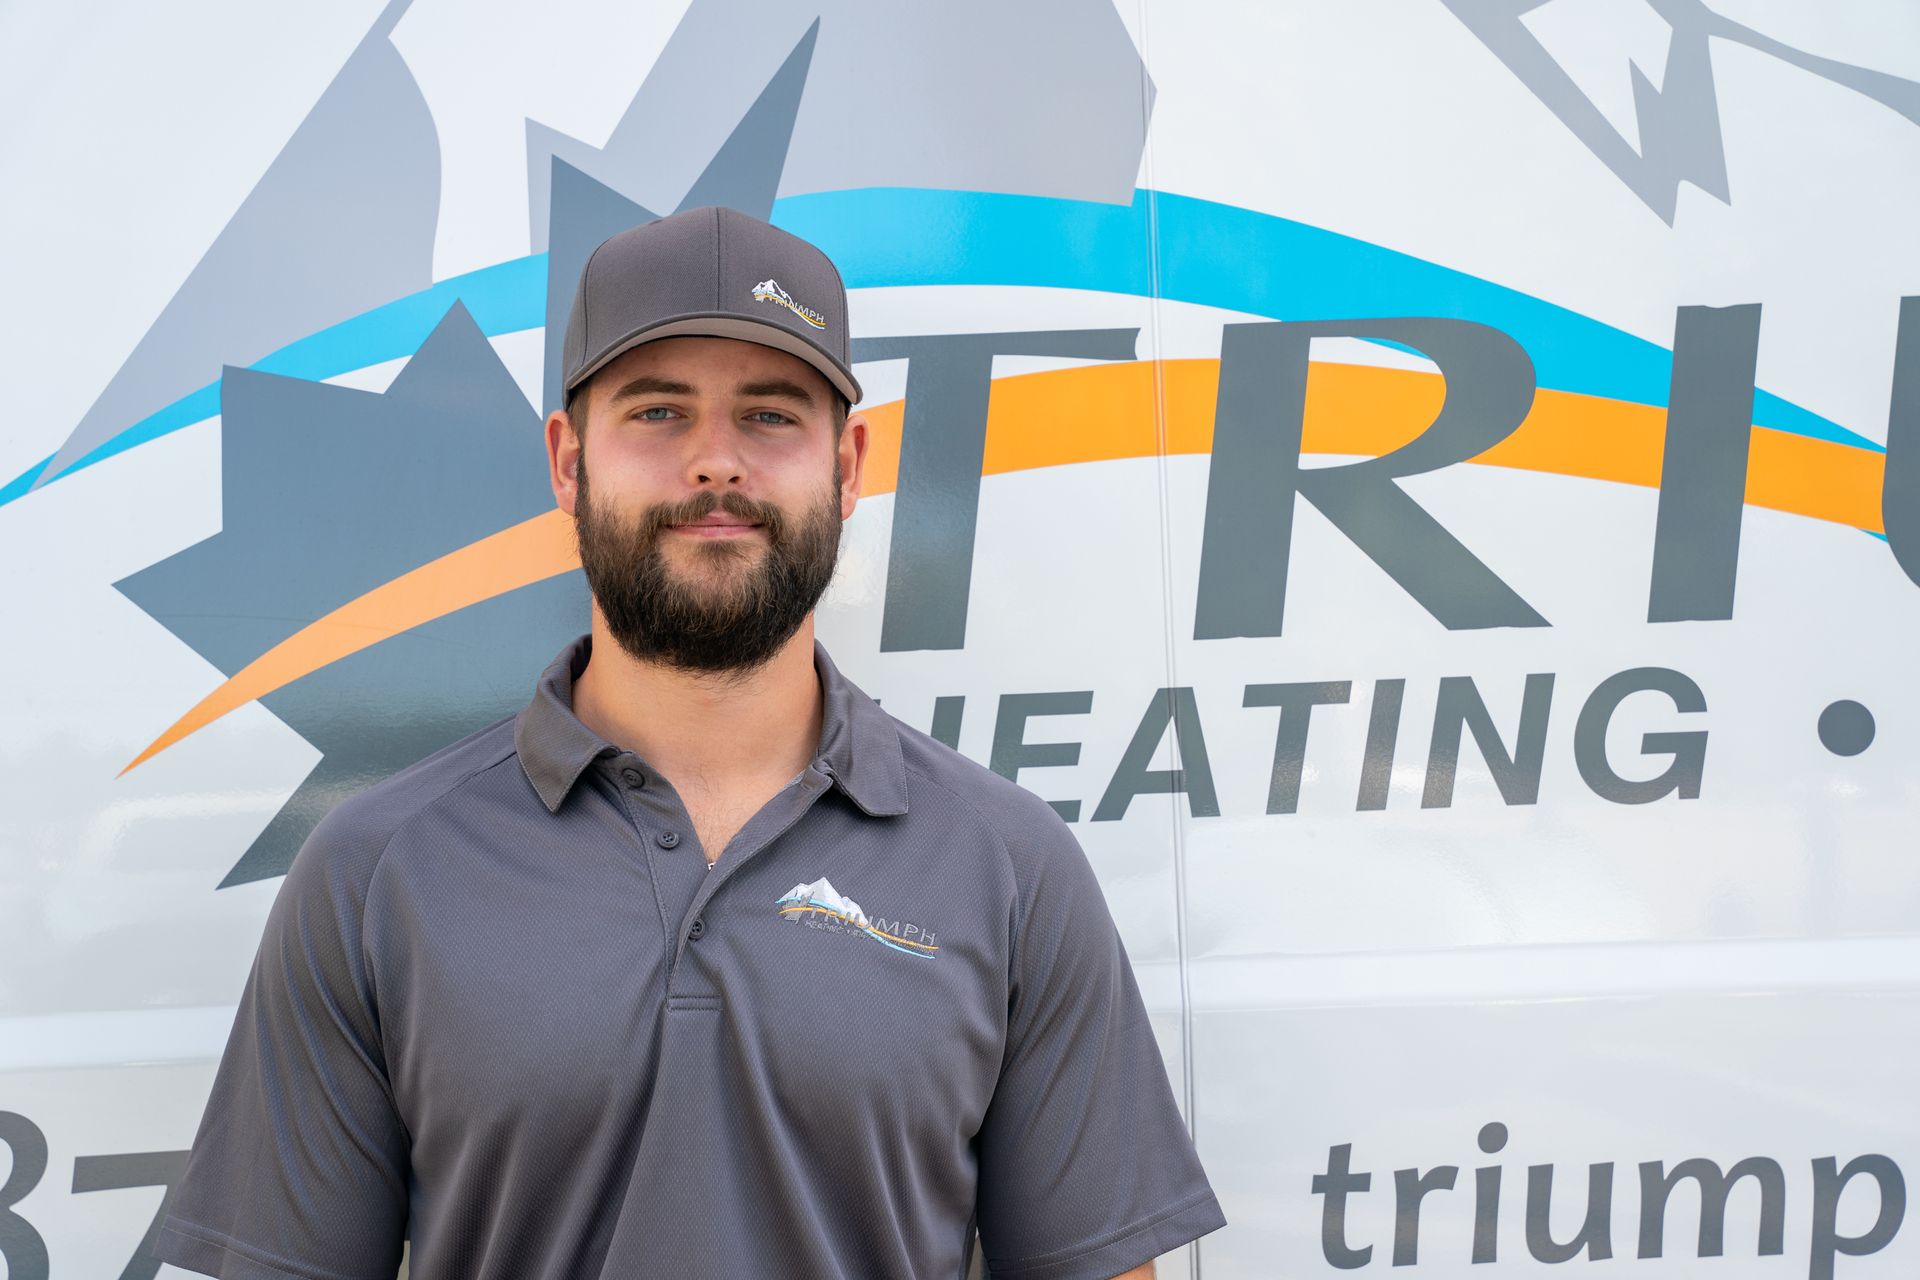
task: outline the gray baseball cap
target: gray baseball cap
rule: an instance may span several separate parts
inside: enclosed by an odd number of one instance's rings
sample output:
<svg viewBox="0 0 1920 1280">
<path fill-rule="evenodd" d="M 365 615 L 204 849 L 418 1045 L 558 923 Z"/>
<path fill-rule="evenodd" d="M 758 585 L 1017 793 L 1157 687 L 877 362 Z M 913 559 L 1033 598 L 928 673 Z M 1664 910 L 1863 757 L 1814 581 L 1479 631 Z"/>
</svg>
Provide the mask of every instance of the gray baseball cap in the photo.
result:
<svg viewBox="0 0 1920 1280">
<path fill-rule="evenodd" d="M 585 263 L 567 323 L 563 349 L 563 396 L 570 396 L 578 386 L 615 358 L 644 342 L 672 336 L 699 335 L 741 339 L 784 351 L 811 364 L 854 405 L 863 395 L 851 368 L 845 289 L 838 270 L 821 250 L 799 237 L 731 208 L 707 206 L 683 211 L 615 234 L 596 248 Z"/>
</svg>

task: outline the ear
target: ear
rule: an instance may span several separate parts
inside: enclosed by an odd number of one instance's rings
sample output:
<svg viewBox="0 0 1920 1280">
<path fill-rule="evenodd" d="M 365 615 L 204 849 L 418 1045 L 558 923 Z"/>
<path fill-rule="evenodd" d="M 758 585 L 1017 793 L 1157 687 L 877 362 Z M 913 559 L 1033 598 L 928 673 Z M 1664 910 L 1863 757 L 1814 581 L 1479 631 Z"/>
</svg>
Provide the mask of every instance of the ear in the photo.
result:
<svg viewBox="0 0 1920 1280">
<path fill-rule="evenodd" d="M 564 410 L 556 410 L 547 419 L 545 425 L 545 445 L 549 461 L 550 484 L 558 506 L 570 515 L 574 514 L 578 490 L 578 468 L 583 446 L 578 431 Z"/>
<path fill-rule="evenodd" d="M 855 412 L 849 415 L 842 429 L 838 450 L 842 473 L 841 500 L 841 517 L 843 522 L 850 517 L 863 491 L 864 466 L 869 444 L 869 426 L 864 414 Z"/>
</svg>

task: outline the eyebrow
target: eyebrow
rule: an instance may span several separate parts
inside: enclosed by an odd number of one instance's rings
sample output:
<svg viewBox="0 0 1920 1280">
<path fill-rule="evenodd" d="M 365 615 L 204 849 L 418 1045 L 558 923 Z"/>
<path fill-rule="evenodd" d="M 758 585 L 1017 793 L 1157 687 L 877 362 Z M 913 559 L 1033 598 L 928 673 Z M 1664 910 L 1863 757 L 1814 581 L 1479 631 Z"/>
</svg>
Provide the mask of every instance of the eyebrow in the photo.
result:
<svg viewBox="0 0 1920 1280">
<path fill-rule="evenodd" d="M 812 408 L 817 406 L 816 397 L 804 386 L 786 378 L 771 378 L 739 384 L 735 390 L 736 395 L 750 398 L 773 397 L 791 400 Z M 654 375 L 641 375 L 620 386 L 611 396 L 608 403 L 612 405 L 623 400 L 655 394 L 690 396 L 698 394 L 691 384 Z"/>
<path fill-rule="evenodd" d="M 641 375 L 620 386 L 609 399 L 610 404 L 626 399 L 652 394 L 693 395 L 695 390 L 690 384 L 652 375 Z"/>
<path fill-rule="evenodd" d="M 736 394 L 748 398 L 774 397 L 792 400 L 811 408 L 816 406 L 816 400 L 813 394 L 800 384 L 784 378 L 775 378 L 740 384 L 736 389 Z"/>
</svg>

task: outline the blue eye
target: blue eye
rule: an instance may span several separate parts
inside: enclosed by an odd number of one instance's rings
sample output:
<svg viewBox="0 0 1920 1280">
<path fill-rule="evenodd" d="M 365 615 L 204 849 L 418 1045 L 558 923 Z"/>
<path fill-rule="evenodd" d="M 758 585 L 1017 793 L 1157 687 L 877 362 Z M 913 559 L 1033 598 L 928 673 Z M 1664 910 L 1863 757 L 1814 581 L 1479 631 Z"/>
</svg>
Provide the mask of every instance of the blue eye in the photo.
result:
<svg viewBox="0 0 1920 1280">
<path fill-rule="evenodd" d="M 769 421 L 774 424 L 785 423 L 791 421 L 787 416 L 776 411 L 756 411 L 749 416 L 757 420 L 765 422 Z"/>
<path fill-rule="evenodd" d="M 671 415 L 672 410 L 664 406 L 653 406 L 638 411 L 634 416 L 644 420 L 659 421 L 664 419 L 650 416 L 654 414 Z"/>
</svg>

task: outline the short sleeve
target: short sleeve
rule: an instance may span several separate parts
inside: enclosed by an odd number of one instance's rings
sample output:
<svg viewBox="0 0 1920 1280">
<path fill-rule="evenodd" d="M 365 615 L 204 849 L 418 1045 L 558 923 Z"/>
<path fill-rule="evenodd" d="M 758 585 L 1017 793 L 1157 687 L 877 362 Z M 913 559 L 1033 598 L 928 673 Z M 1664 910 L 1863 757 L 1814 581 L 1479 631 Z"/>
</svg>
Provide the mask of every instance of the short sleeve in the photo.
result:
<svg viewBox="0 0 1920 1280">
<path fill-rule="evenodd" d="M 1014 927 L 1007 1045 L 1000 1077 L 979 1132 L 978 1226 L 988 1273 L 995 1280 L 1107 1280 L 1226 1224 L 1181 1116 L 1127 954 L 1088 860 L 1067 826 L 1042 806 L 1026 850 L 1015 850 L 1016 872 L 1031 883 Z"/>
<path fill-rule="evenodd" d="M 391 1094 L 361 939 L 367 889 L 384 841 L 366 830 L 350 799 L 326 814 L 301 848 L 273 903 L 183 1176 L 155 1239 L 154 1253 L 167 1263 L 228 1280 L 392 1280 L 398 1269 L 408 1217 L 408 1139 Z"/>
</svg>

